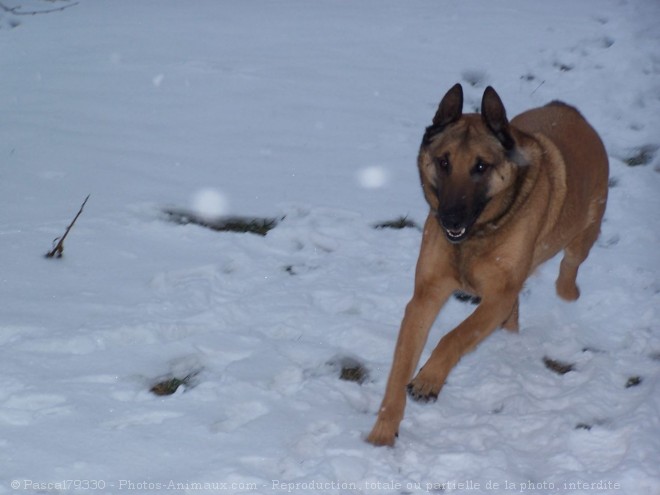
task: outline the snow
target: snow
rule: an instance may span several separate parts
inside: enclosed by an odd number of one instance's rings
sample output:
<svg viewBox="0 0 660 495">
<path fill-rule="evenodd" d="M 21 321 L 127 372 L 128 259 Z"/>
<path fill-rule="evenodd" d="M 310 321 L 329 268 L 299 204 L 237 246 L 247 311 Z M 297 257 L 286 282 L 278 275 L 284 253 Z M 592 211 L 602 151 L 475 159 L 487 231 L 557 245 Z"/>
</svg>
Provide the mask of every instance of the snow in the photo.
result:
<svg viewBox="0 0 660 495">
<path fill-rule="evenodd" d="M 452 2 L 424 0 L 185 2 L 180 0 L 82 1 L 64 10 L 30 17 L 0 10 L 0 175 L 2 268 L 0 272 L 0 493 L 332 493 L 343 494 L 492 493 L 551 493 L 651 495 L 660 494 L 660 224 L 660 136 L 660 5 L 653 0 Z M 420 231 L 373 229 L 375 223 L 404 216 L 420 224 L 426 213 L 415 166 L 417 147 L 443 93 L 456 82 L 464 83 L 467 109 L 477 106 L 486 85 L 495 86 L 511 115 L 557 98 L 577 105 L 601 134 L 610 153 L 612 185 L 602 234 L 578 277 L 582 295 L 578 303 L 564 303 L 553 294 L 558 260 L 551 260 L 529 280 L 521 299 L 521 334 L 496 332 L 455 368 L 435 405 L 409 404 L 395 449 L 376 448 L 364 442 L 382 398 L 400 320 L 411 291 Z M 211 213 L 285 218 L 265 236 L 225 233 L 169 222 L 160 210 L 171 206 Z M 473 309 L 452 300 L 436 321 L 427 349 Z M 52 239 L 61 235 L 88 193 L 91 199 L 66 240 L 62 259 L 44 259 Z M 364 364 L 369 374 L 361 384 L 339 380 L 339 364 L 348 358 Z M 149 389 L 163 379 L 188 377 L 190 381 L 170 396 L 155 396 Z M 50 9 L 68 2 L 2 1 L 23 11 Z M 574 364 L 574 371 L 558 376 L 543 365 L 544 356 Z M 624 162 L 646 148 L 649 162 L 632 168 Z"/>
<path fill-rule="evenodd" d="M 360 170 L 358 174 L 358 179 L 363 188 L 372 189 L 379 188 L 385 186 L 388 176 L 387 172 L 384 168 L 376 166 L 370 166 Z"/>
<path fill-rule="evenodd" d="M 213 188 L 203 188 L 194 193 L 192 199 L 192 212 L 200 217 L 210 220 L 220 217 L 226 216 L 230 210 L 229 206 L 229 202 L 226 198 L 225 194 Z"/>
</svg>

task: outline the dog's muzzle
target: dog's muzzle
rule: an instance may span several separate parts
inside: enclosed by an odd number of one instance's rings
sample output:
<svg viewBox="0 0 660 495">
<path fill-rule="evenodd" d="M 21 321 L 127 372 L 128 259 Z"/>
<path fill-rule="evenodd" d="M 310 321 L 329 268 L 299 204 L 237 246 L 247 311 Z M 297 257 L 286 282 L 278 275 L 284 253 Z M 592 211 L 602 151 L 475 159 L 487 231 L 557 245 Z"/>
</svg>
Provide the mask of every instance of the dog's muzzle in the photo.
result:
<svg viewBox="0 0 660 495">
<path fill-rule="evenodd" d="M 470 223 L 465 218 L 466 216 L 463 210 L 454 209 L 443 212 L 439 212 L 437 215 L 437 219 L 445 234 L 448 240 L 453 243 L 459 243 L 467 237 L 469 231 Z"/>
</svg>

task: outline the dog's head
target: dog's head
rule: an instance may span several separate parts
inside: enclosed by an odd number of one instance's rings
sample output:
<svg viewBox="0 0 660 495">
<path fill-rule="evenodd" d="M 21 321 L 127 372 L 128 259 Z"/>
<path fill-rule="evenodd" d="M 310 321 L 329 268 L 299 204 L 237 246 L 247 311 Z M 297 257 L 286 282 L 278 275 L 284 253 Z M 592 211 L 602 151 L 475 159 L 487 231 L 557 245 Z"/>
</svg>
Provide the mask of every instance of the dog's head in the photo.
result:
<svg viewBox="0 0 660 495">
<path fill-rule="evenodd" d="M 495 196 L 511 187 L 515 181 L 517 168 L 514 158 L 516 154 L 516 143 L 512 134 L 501 99 L 492 87 L 487 87 L 482 97 L 481 114 L 462 114 L 463 92 L 460 84 L 456 84 L 444 95 L 431 125 L 426 129 L 419 152 L 418 164 L 425 197 L 449 241 L 459 243 L 467 238 L 487 205 Z"/>
</svg>

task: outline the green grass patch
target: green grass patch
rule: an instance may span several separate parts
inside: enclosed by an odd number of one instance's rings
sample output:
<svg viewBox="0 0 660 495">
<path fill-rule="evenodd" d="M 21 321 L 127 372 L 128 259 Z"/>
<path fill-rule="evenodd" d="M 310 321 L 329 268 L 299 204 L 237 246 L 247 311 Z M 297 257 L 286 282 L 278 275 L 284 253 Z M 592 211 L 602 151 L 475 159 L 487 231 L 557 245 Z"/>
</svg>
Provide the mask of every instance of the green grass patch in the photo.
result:
<svg viewBox="0 0 660 495">
<path fill-rule="evenodd" d="M 360 383 L 363 383 L 366 378 L 368 374 L 365 368 L 360 365 L 355 366 L 346 366 L 342 367 L 340 375 L 340 379 L 342 380 Z"/>
<path fill-rule="evenodd" d="M 645 145 L 631 151 L 630 155 L 623 158 L 623 162 L 630 167 L 641 166 L 651 163 L 657 152 L 659 147 L 655 145 Z"/>
<path fill-rule="evenodd" d="M 547 356 L 543 358 L 544 365 L 550 370 L 560 375 L 563 375 L 571 371 L 574 371 L 574 364 L 564 362 L 552 359 Z"/>
<path fill-rule="evenodd" d="M 364 383 L 369 377 L 369 371 L 361 362 L 354 358 L 346 356 L 347 357 L 341 357 L 335 358 L 328 362 L 327 364 L 336 370 L 339 376 L 339 379 L 360 384 Z"/>
<path fill-rule="evenodd" d="M 223 216 L 211 218 L 204 217 L 192 212 L 180 209 L 172 208 L 164 208 L 162 211 L 168 221 L 181 225 L 193 224 L 219 232 L 250 233 L 264 236 L 271 230 L 277 226 L 282 219 L 263 217 L 233 216 Z"/>
<path fill-rule="evenodd" d="M 193 379 L 199 374 L 199 371 L 195 371 L 182 378 L 174 377 L 170 377 L 160 380 L 150 388 L 150 392 L 156 395 L 161 396 L 173 395 L 182 385 L 185 388 L 192 388 L 193 384 L 192 383 Z"/>
<path fill-rule="evenodd" d="M 406 216 L 402 216 L 395 219 L 381 222 L 374 224 L 374 228 L 379 230 L 384 229 L 392 229 L 399 230 L 407 228 L 413 228 L 421 231 L 420 226 L 415 222 L 411 220 Z"/>
</svg>

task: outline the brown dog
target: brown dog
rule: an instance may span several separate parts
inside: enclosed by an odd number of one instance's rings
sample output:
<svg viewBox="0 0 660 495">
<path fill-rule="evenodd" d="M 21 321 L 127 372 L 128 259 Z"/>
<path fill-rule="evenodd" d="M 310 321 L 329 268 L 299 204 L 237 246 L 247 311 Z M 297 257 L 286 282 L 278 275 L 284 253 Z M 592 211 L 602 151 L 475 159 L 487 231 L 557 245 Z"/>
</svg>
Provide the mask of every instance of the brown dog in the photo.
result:
<svg viewBox="0 0 660 495">
<path fill-rule="evenodd" d="M 392 368 L 377 421 L 367 440 L 374 445 L 393 445 L 404 413 L 407 392 L 417 401 L 435 400 L 453 366 L 499 326 L 516 332 L 518 328 L 518 296 L 525 281 L 536 267 L 563 249 L 564 253 L 556 286 L 557 295 L 569 301 L 580 297 L 576 282 L 577 271 L 598 236 L 606 204 L 608 184 L 608 158 L 601 139 L 576 109 L 559 102 L 525 112 L 508 122 L 502 101 L 492 87 L 485 88 L 480 114 L 462 114 L 463 89 L 458 83 L 443 97 L 431 126 L 426 129 L 419 152 L 418 163 L 423 191 L 431 210 L 425 224 L 415 278 L 414 294 L 406 308 L 395 350 Z M 431 327 L 441 307 L 456 290 L 479 296 L 482 300 L 471 316 L 442 338 L 427 362 L 411 382 Z"/>
</svg>

